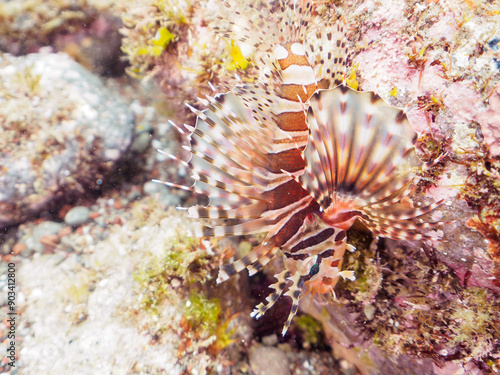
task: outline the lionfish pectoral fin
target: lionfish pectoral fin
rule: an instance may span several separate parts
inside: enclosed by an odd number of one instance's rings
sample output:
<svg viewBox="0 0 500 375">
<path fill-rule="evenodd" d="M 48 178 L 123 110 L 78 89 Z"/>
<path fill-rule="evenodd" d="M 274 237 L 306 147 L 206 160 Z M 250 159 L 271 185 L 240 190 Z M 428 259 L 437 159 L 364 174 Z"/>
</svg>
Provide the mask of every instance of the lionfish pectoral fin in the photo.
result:
<svg viewBox="0 0 500 375">
<path fill-rule="evenodd" d="M 152 179 L 151 181 L 155 183 L 159 183 L 164 185 L 170 188 L 174 188 L 191 192 L 196 192 L 194 188 L 192 187 L 177 184 L 166 181 L 156 180 L 158 179 Z"/>
<path fill-rule="evenodd" d="M 395 240 L 429 240 L 435 238 L 436 236 L 429 233 L 421 233 L 420 230 L 426 228 L 434 229 L 437 226 L 443 224 L 442 222 L 432 223 L 414 223 L 408 220 L 386 220 L 379 217 L 377 218 L 370 217 L 361 219 L 361 220 L 374 235 Z"/>
<path fill-rule="evenodd" d="M 358 92 L 342 85 L 334 89 L 317 91 L 310 99 L 307 120 L 311 133 L 309 143 L 303 153 L 306 164 L 305 172 L 300 178 L 303 186 L 318 202 L 325 209 L 331 202 L 346 197 L 355 197 L 367 203 L 378 201 L 392 194 L 397 194 L 407 178 L 397 175 L 398 168 L 402 168 L 408 163 L 417 158 L 409 150 L 413 149 L 414 133 L 403 111 L 386 103 L 377 95 L 371 92 Z"/>
<path fill-rule="evenodd" d="M 219 274 L 216 282 L 219 284 L 227 280 L 232 276 L 241 271 L 247 269 L 253 274 L 258 271 L 274 257 L 278 250 L 272 243 L 264 242 L 254 248 L 251 252 L 239 260 L 229 264 L 223 265 L 219 268 Z"/>
<path fill-rule="evenodd" d="M 287 279 L 290 275 L 289 271 L 285 269 L 285 270 L 280 273 L 275 275 L 277 282 L 269 286 L 270 289 L 274 289 L 275 290 L 266 297 L 267 303 L 259 303 L 251 313 L 250 315 L 252 318 L 259 319 L 276 303 L 281 296 L 287 284 Z"/>
<path fill-rule="evenodd" d="M 429 240 L 435 238 L 436 234 L 426 233 L 421 233 L 421 229 L 434 229 L 442 225 L 446 224 L 446 222 L 415 222 L 410 219 L 415 219 L 432 211 L 444 202 L 444 199 L 439 201 L 422 207 L 407 206 L 401 202 L 394 201 L 391 206 L 384 204 L 375 204 L 363 209 L 365 215 L 361 220 L 375 235 L 396 240 Z"/>
<path fill-rule="evenodd" d="M 277 253 L 279 249 L 278 247 L 273 247 L 270 251 L 262 256 L 256 261 L 247 267 L 248 273 L 249 271 L 249 276 L 253 276 L 254 275 L 265 267 L 274 257 Z"/>
</svg>

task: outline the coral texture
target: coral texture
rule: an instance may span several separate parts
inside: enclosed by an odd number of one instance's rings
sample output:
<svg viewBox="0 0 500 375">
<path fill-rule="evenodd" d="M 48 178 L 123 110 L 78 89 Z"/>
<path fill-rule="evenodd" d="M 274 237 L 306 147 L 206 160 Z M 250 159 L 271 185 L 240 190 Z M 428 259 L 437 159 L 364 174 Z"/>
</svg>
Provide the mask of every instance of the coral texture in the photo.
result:
<svg viewBox="0 0 500 375">
<path fill-rule="evenodd" d="M 350 51 L 346 81 L 351 88 L 376 91 L 385 101 L 406 110 L 410 124 L 418 134 L 418 155 L 433 166 L 417 171 L 421 177 L 412 199 L 419 205 L 446 199 L 425 221 L 445 221 L 441 234 L 431 241 L 376 240 L 359 226 L 348 231 L 349 242 L 358 249 L 345 257 L 343 267 L 356 271 L 357 280 L 338 283 L 335 301 L 322 302 L 306 294 L 285 338 L 279 336 L 291 304 L 285 297 L 257 323 L 250 316 L 253 306 L 265 300 L 274 274 L 283 270 L 279 261 L 269 263 L 267 270 L 250 277 L 242 273 L 216 286 L 218 266 L 243 257 L 263 240 L 258 236 L 211 240 L 189 238 L 187 230 L 193 228 L 183 213 L 164 206 L 204 204 L 207 199 L 150 182 L 152 177 L 190 186 L 185 167 L 154 151 L 158 147 L 187 160 L 169 121 L 194 125 L 195 117 L 183 104 L 195 105 L 197 96 L 224 92 L 236 82 L 235 73 L 243 80 L 255 73 L 251 60 L 256 48 L 215 34 L 213 27 L 243 19 L 250 1 L 238 0 L 237 12 L 226 10 L 220 1 L 150 0 L 76 1 L 0 0 L 0 50 L 17 55 L 38 51 L 64 51 L 87 67 L 112 55 L 100 72 L 108 74 L 117 57 L 116 16 L 123 18 L 121 49 L 129 62 L 128 72 L 141 82 L 122 76 L 105 80 L 132 104 L 104 87 L 101 80 L 62 55 L 40 54 L 15 57 L 5 54 L 0 57 L 0 351 L 7 352 L 8 263 L 16 265 L 16 368 L 0 360 L 0 372 L 29 374 L 88 373 L 248 374 L 275 369 L 265 361 L 279 362 L 282 374 L 492 374 L 500 372 L 500 145 L 498 131 L 500 108 L 500 14 L 497 0 L 363 0 L 327 1 L 313 0 L 317 15 L 346 21 Z M 121 181 L 102 190 L 97 182 L 108 178 Z M 123 163 L 122 154 L 131 147 L 134 157 Z M 120 170 L 127 177 L 122 181 L 111 172 Z"/>
</svg>

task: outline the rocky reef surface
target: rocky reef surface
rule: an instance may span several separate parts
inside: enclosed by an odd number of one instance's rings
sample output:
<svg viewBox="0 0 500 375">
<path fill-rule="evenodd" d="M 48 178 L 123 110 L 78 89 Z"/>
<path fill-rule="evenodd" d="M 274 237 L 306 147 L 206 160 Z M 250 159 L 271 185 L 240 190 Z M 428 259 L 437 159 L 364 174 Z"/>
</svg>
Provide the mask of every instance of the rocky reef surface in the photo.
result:
<svg viewBox="0 0 500 375">
<path fill-rule="evenodd" d="M 104 177 L 114 168 L 116 162 L 121 159 L 132 143 L 134 124 L 134 116 L 123 99 L 105 87 L 99 79 L 65 54 L 35 53 L 16 58 L 6 55 L 0 58 L 0 112 L 2 131 L 0 161 L 0 226 L 7 227 L 37 216 L 55 205 L 54 201 L 67 199 L 90 190 L 99 190 Z"/>
</svg>

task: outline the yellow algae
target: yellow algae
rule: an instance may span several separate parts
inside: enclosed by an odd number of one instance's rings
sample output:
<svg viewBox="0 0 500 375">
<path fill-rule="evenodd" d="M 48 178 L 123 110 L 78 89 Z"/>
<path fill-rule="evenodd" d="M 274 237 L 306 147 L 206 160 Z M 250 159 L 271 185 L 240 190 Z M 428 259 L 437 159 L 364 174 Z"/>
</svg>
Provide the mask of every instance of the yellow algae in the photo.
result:
<svg viewBox="0 0 500 375">
<path fill-rule="evenodd" d="M 249 63 L 248 59 L 244 57 L 239 46 L 235 45 L 234 40 L 231 40 L 231 43 L 229 47 L 229 54 L 230 60 L 226 64 L 226 70 L 243 70 L 247 69 Z"/>
<path fill-rule="evenodd" d="M 359 84 L 357 80 L 357 71 L 359 66 L 359 62 L 358 64 L 353 64 L 351 69 L 349 75 L 346 80 L 347 86 L 355 90 L 357 90 L 359 86 Z"/>
<path fill-rule="evenodd" d="M 158 29 L 154 39 L 150 42 L 155 46 L 162 47 L 163 49 L 175 39 L 175 35 L 169 31 L 166 27 L 160 27 L 162 28 Z"/>
</svg>

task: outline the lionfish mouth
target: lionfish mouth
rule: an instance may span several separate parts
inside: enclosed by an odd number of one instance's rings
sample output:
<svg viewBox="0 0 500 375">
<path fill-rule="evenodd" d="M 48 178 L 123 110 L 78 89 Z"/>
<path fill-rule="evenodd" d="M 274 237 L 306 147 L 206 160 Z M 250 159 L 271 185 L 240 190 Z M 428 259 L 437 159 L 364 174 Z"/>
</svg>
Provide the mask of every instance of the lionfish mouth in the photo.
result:
<svg viewBox="0 0 500 375">
<path fill-rule="evenodd" d="M 310 4 L 300 9 L 293 1 L 283 0 L 279 9 L 269 9 L 269 16 L 265 17 L 252 6 L 248 12 L 257 12 L 257 17 L 248 17 L 246 27 L 219 17 L 221 24 L 213 28 L 220 35 L 244 42 L 252 42 L 257 51 L 252 63 L 263 76 L 232 88 L 231 92 L 201 101 L 207 107 L 202 112 L 191 107 L 197 117 L 196 125 L 184 133 L 191 156 L 189 162 L 182 162 L 192 171 L 193 187 L 184 187 L 169 183 L 165 184 L 209 196 L 210 206 L 188 208 L 189 216 L 194 219 L 208 219 L 212 225 L 199 224 L 193 234 L 200 237 L 242 235 L 266 233 L 264 241 L 241 259 L 220 267 L 218 283 L 247 268 L 251 276 L 261 269 L 281 251 L 284 255 L 284 270 L 275 276 L 278 281 L 270 286 L 272 293 L 250 315 L 258 319 L 283 295 L 292 298 L 292 307 L 282 333 L 286 334 L 304 293 L 332 294 L 339 277 L 354 280 L 354 272 L 340 270 L 345 249 L 354 250 L 347 242 L 346 231 L 358 219 L 375 235 L 393 239 L 425 240 L 431 237 L 421 229 L 435 227 L 432 223 L 415 223 L 411 220 L 434 209 L 440 202 L 425 207 L 415 208 L 401 202 L 410 194 L 413 178 L 406 170 L 423 165 L 414 154 L 414 133 L 403 111 L 386 103 L 375 93 L 354 91 L 341 83 L 345 74 L 346 48 L 344 24 L 323 19 L 314 13 Z M 256 36 L 241 34 L 242 29 L 256 31 Z M 272 44 L 283 39 L 281 44 Z"/>
<path fill-rule="evenodd" d="M 321 218 L 324 222 L 330 226 L 340 228 L 346 231 L 352 226 L 357 219 L 362 218 L 369 218 L 359 210 L 355 210 L 340 212 L 335 212 L 335 207 L 329 207 L 324 213 Z"/>
</svg>

